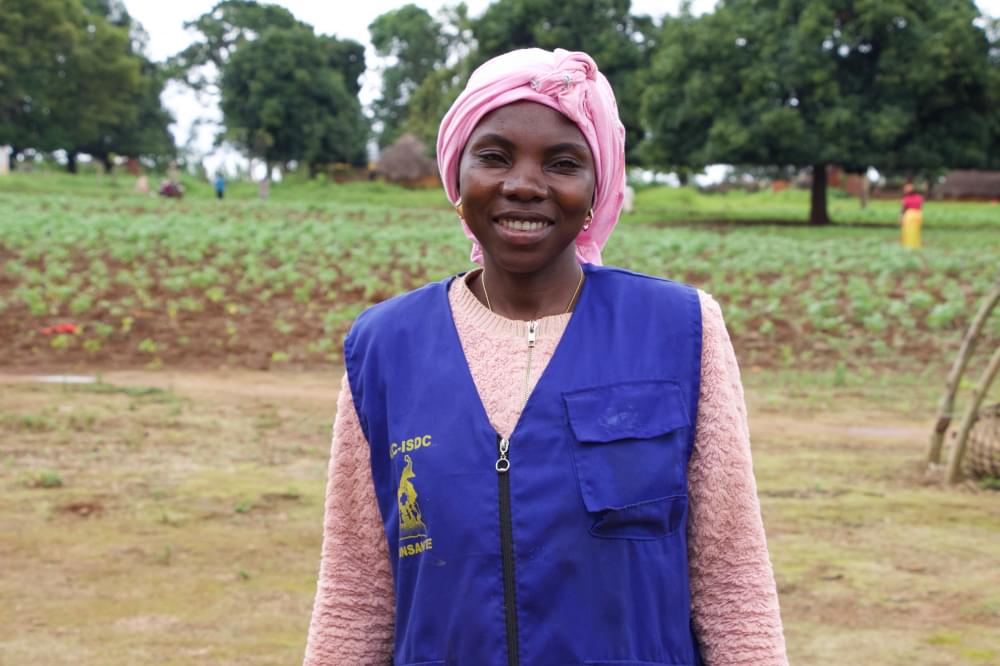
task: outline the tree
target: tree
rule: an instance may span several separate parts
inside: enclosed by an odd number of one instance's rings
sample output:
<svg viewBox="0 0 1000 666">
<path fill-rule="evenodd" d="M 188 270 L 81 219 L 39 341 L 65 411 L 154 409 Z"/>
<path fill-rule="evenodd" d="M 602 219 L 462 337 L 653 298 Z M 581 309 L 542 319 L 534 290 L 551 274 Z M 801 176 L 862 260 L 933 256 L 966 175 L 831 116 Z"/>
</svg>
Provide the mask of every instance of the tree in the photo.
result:
<svg viewBox="0 0 1000 666">
<path fill-rule="evenodd" d="M 253 156 L 261 157 L 269 166 L 296 161 L 306 162 L 313 171 L 320 164 L 334 162 L 365 163 L 365 145 L 368 127 L 357 99 L 344 79 L 339 62 L 333 60 L 343 54 L 337 39 L 315 35 L 310 27 L 297 25 L 290 28 L 271 28 L 235 49 L 223 66 L 221 81 L 221 106 L 226 127 L 226 136 Z"/>
<path fill-rule="evenodd" d="M 221 0 L 209 11 L 192 21 L 185 22 L 184 28 L 197 33 L 201 36 L 183 50 L 169 59 L 171 75 L 183 79 L 190 87 L 199 92 L 218 92 L 217 77 L 230 57 L 240 45 L 255 38 L 268 28 L 291 28 L 302 25 L 289 10 L 276 5 L 260 4 L 252 0 Z"/>
<path fill-rule="evenodd" d="M 478 44 L 477 64 L 512 49 L 535 47 L 549 49 L 560 48 L 585 51 L 591 55 L 612 85 L 619 103 L 619 112 L 626 129 L 627 158 L 631 163 L 640 160 L 635 150 L 644 134 L 637 104 L 631 102 L 641 95 L 642 80 L 639 73 L 647 67 L 655 34 L 651 18 L 630 15 L 631 0 L 567 0 L 557 3 L 546 0 L 499 0 L 489 6 L 482 16 L 474 21 L 472 31 Z"/>
<path fill-rule="evenodd" d="M 442 24 L 437 21 L 424 9 L 412 4 L 381 14 L 369 26 L 372 44 L 379 56 L 393 59 L 394 63 L 383 70 L 381 96 L 374 103 L 375 118 L 381 123 L 379 146 L 388 146 L 405 131 L 410 103 L 419 86 L 444 67 L 448 51 L 448 43 Z M 429 101 L 425 95 L 424 102 Z"/>
<path fill-rule="evenodd" d="M 83 17 L 81 8 L 64 0 L 11 0 L 0 5 L 0 144 L 13 144 L 15 152 L 41 144 L 49 125 L 46 117 L 58 102 L 56 87 L 65 62 L 80 37 L 77 19 Z"/>
<path fill-rule="evenodd" d="M 837 164 L 857 173 L 871 166 L 888 171 L 986 166 L 991 135 L 989 43 L 982 28 L 973 24 L 978 13 L 972 0 L 920 0 L 873 3 L 857 0 L 724 0 L 713 13 L 696 18 L 687 13 L 666 20 L 642 104 L 642 113 L 650 132 L 648 153 L 665 163 L 702 167 L 713 162 L 784 166 L 813 167 L 810 223 L 829 223 L 826 202 L 826 165 Z"/>
<path fill-rule="evenodd" d="M 986 28 L 987 35 L 990 41 L 990 80 L 989 84 L 990 106 L 993 110 L 991 117 L 991 125 L 992 145 L 988 152 L 992 158 L 989 168 L 1000 169 L 1000 19 L 984 19 L 982 21 Z"/>
<path fill-rule="evenodd" d="M 166 81 L 164 68 L 140 55 L 140 75 L 138 89 L 125 93 L 133 112 L 114 123 L 101 125 L 97 139 L 92 143 L 78 145 L 78 152 L 89 154 L 102 163 L 108 172 L 113 168 L 112 156 L 116 154 L 129 157 L 172 158 L 177 152 L 169 127 L 174 118 L 162 105 L 161 98 Z"/>
<path fill-rule="evenodd" d="M 134 50 L 142 32 L 116 0 L 45 0 L 9 0 L 0 6 L 0 143 L 11 143 L 17 152 L 29 147 L 44 151 L 64 149 L 68 156 L 67 168 L 75 173 L 77 153 L 91 152 L 109 162 L 110 152 L 122 152 L 122 138 L 142 132 L 148 136 L 157 131 L 168 138 L 154 146 L 147 141 L 145 145 L 156 152 L 173 148 L 165 129 L 170 119 L 159 104 L 159 90 L 153 75 L 146 76 L 148 62 Z"/>
<path fill-rule="evenodd" d="M 340 161 L 363 165 L 368 128 L 357 98 L 360 88 L 359 78 L 365 70 L 364 47 L 356 41 L 316 35 L 311 25 L 297 20 L 287 9 L 250 0 L 221 0 L 208 12 L 184 26 L 199 33 L 200 37 L 168 61 L 172 77 L 181 78 L 196 91 L 219 97 L 226 127 L 221 136 L 229 139 L 253 156 L 262 157 L 270 166 L 291 161 L 305 161 L 312 169 L 322 163 Z"/>
<path fill-rule="evenodd" d="M 116 154 L 131 157 L 173 157 L 177 150 L 167 126 L 173 121 L 171 114 L 162 106 L 161 97 L 166 81 L 164 68 L 148 59 L 143 53 L 149 38 L 141 25 L 131 17 L 121 0 L 84 0 L 84 5 L 88 12 L 100 16 L 110 24 L 126 31 L 129 37 L 127 55 L 139 62 L 139 77 L 135 88 L 120 91 L 120 95 L 128 106 L 129 112 L 110 122 L 100 123 L 96 137 L 73 148 L 74 152 L 86 153 L 102 162 L 106 170 L 110 171 L 113 166 L 112 155 Z"/>
<path fill-rule="evenodd" d="M 222 0 L 214 5 L 212 9 L 192 21 L 185 22 L 184 27 L 200 35 L 191 44 L 168 60 L 169 77 L 181 79 L 196 92 L 219 93 L 219 76 L 228 61 L 241 45 L 256 39 L 266 30 L 300 28 L 312 31 L 312 26 L 298 20 L 289 10 L 276 5 L 262 4 L 252 0 Z M 357 95 L 360 90 L 359 78 L 365 70 L 363 45 L 353 40 L 329 38 L 323 46 L 331 60 L 343 75 L 344 81 L 352 95 Z M 108 0 L 91 0 L 99 2 Z"/>
<path fill-rule="evenodd" d="M 462 91 L 470 73 L 468 59 L 463 59 L 452 66 L 439 68 L 425 77 L 409 99 L 405 109 L 406 115 L 401 127 L 418 138 L 432 155 L 434 151 L 440 122 L 451 105 Z"/>
</svg>

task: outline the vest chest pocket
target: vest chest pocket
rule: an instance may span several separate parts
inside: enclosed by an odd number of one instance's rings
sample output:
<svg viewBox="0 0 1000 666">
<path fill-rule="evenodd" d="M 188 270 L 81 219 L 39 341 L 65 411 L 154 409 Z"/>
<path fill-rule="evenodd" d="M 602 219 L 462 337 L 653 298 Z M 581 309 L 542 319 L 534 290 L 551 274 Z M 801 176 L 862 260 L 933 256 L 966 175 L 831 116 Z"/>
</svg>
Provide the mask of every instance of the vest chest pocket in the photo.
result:
<svg viewBox="0 0 1000 666">
<path fill-rule="evenodd" d="M 563 398 L 570 427 L 577 440 L 573 453 L 582 498 L 587 511 L 596 517 L 590 533 L 598 537 L 632 539 L 658 539 L 673 534 L 683 522 L 687 506 L 686 473 L 691 422 L 688 409 L 679 385 L 669 381 L 639 381 L 622 383 L 564 393 Z"/>
</svg>

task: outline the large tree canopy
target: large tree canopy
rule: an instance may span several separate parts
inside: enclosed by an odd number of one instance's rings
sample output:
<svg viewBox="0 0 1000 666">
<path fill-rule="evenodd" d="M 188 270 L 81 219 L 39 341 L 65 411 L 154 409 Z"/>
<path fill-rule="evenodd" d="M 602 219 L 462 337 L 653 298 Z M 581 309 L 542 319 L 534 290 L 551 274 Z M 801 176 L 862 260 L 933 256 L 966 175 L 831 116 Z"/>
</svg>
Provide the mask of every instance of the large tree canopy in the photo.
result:
<svg viewBox="0 0 1000 666">
<path fill-rule="evenodd" d="M 378 16 L 369 26 L 371 41 L 378 55 L 394 61 L 382 71 L 382 89 L 380 97 L 374 103 L 375 116 L 382 126 L 379 136 L 379 142 L 382 147 L 389 145 L 404 132 L 409 105 L 414 94 L 423 81 L 434 75 L 436 70 L 443 68 L 448 52 L 448 43 L 443 31 L 443 26 L 424 9 L 411 3 Z"/>
<path fill-rule="evenodd" d="M 267 29 L 255 39 L 245 42 L 231 54 L 221 70 L 221 106 L 226 127 L 226 136 L 253 156 L 262 158 L 270 165 L 300 160 L 312 167 L 333 162 L 365 163 L 365 143 L 368 133 L 367 123 L 356 97 L 344 79 L 341 69 L 342 48 L 335 38 L 315 35 L 311 28 L 298 25 L 289 28 Z"/>
<path fill-rule="evenodd" d="M 989 45 L 985 31 L 974 22 L 979 14 L 972 0 L 920 0 L 877 2 L 861 0 L 723 0 L 714 13 L 695 18 L 688 14 L 665 20 L 660 48 L 654 58 L 641 108 L 650 133 L 645 153 L 662 164 L 680 164 L 697 167 L 716 162 L 743 164 L 813 166 L 814 180 L 811 222 L 826 223 L 825 165 L 838 164 L 848 169 L 928 170 L 949 167 L 982 167 L 988 163 L 994 110 L 991 106 Z"/>
<path fill-rule="evenodd" d="M 465 3 L 460 3 L 452 7 L 445 7 L 437 17 L 432 17 L 424 10 L 411 4 L 379 16 L 369 27 L 373 42 L 379 55 L 392 61 L 382 71 L 383 83 L 381 96 L 374 104 L 375 117 L 381 125 L 379 142 L 383 147 L 405 132 L 414 133 L 431 151 L 435 143 L 438 127 L 442 117 L 461 90 L 469 76 L 473 62 L 471 21 Z"/>
<path fill-rule="evenodd" d="M 221 0 L 210 10 L 196 19 L 185 23 L 185 27 L 199 36 L 186 48 L 169 59 L 170 72 L 197 91 L 218 92 L 219 76 L 228 61 L 241 45 L 255 40 L 267 30 L 301 28 L 313 32 L 312 26 L 298 20 L 289 10 L 276 5 L 259 3 L 254 0 Z M 363 45 L 353 40 L 329 38 L 322 47 L 340 73 L 352 95 L 357 95 L 360 89 L 359 79 L 365 69 Z"/>
<path fill-rule="evenodd" d="M 0 143 L 11 143 L 17 151 L 29 148 L 45 151 L 63 149 L 68 153 L 70 170 L 74 170 L 76 153 L 89 152 L 109 162 L 110 153 L 133 155 L 169 152 L 173 147 L 166 129 L 169 118 L 158 101 L 162 82 L 149 62 L 138 51 L 142 28 L 133 22 L 121 3 L 108 0 L 7 0 L 0 5 Z"/>
<path fill-rule="evenodd" d="M 291 12 L 277 5 L 261 4 L 253 0 L 222 0 L 214 5 L 212 9 L 192 21 L 185 22 L 184 26 L 186 30 L 195 32 L 198 36 L 190 45 L 170 59 L 171 74 L 184 78 L 187 84 L 198 91 L 217 91 L 217 76 L 229 58 L 241 44 L 256 37 L 268 28 L 290 28 L 301 25 Z"/>
<path fill-rule="evenodd" d="M 311 169 L 321 164 L 337 162 L 364 164 L 368 124 L 358 103 L 359 80 L 365 69 L 364 47 L 356 41 L 316 35 L 312 26 L 296 19 L 287 9 L 250 0 L 223 0 L 185 27 L 200 35 L 191 45 L 170 59 L 171 72 L 199 91 L 219 94 L 225 129 L 222 135 L 254 157 L 262 158 L 270 166 L 295 161 L 307 163 Z"/>
</svg>

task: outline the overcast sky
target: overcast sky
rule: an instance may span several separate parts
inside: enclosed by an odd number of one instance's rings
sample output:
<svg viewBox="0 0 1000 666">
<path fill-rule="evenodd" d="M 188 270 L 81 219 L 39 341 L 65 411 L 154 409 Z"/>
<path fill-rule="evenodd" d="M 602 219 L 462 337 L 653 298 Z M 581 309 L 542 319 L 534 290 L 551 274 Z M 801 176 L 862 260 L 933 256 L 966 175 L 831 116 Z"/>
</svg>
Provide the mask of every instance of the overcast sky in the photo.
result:
<svg viewBox="0 0 1000 666">
<path fill-rule="evenodd" d="M 367 45 L 366 61 L 371 69 L 375 56 L 368 41 L 368 26 L 378 15 L 408 3 L 385 0 L 335 0 L 331 2 L 312 0 L 278 0 L 272 3 L 287 7 L 298 19 L 313 25 L 317 32 L 355 40 Z M 183 29 L 184 22 L 192 20 L 211 9 L 216 0 L 124 0 L 129 13 L 142 24 L 149 36 L 149 49 L 151 58 L 160 61 L 186 47 L 194 37 Z M 186 142 L 193 123 L 198 117 L 219 120 L 218 108 L 203 108 L 190 93 L 173 86 L 166 93 L 164 100 L 173 113 L 177 122 L 173 129 L 179 143 Z M 647 14 L 657 17 L 677 11 L 681 0 L 632 0 L 633 14 Z M 379 76 L 369 73 L 362 78 L 361 102 L 367 105 L 377 93 Z M 455 1 L 425 0 L 410 0 L 435 15 L 443 5 L 453 5 Z M 977 0 L 977 4 L 986 15 L 1000 16 L 1000 0 Z M 211 147 L 212 129 L 205 127 L 198 135 L 195 144 L 202 152 Z M 490 4 L 490 0 L 466 0 L 471 16 L 477 16 Z M 708 12 L 715 4 L 715 0 L 693 0 L 692 7 L 695 13 Z M 218 158 L 209 161 L 218 163 Z"/>
</svg>

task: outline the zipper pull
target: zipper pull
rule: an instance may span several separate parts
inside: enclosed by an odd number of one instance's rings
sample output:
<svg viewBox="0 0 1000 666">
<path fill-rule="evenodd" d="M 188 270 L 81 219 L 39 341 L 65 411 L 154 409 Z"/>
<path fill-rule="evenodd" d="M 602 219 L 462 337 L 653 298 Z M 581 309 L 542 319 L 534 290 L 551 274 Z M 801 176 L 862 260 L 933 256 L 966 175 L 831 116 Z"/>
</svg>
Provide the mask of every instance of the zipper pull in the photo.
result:
<svg viewBox="0 0 1000 666">
<path fill-rule="evenodd" d="M 527 322 L 527 336 L 528 344 L 529 348 L 534 348 L 536 339 L 536 334 L 538 323 L 535 319 Z"/>
<path fill-rule="evenodd" d="M 507 456 L 507 453 L 509 449 L 509 440 L 506 438 L 500 438 L 498 442 L 499 452 L 499 457 L 495 464 L 495 468 L 498 473 L 506 473 L 510 467 L 510 462 Z"/>
</svg>

